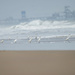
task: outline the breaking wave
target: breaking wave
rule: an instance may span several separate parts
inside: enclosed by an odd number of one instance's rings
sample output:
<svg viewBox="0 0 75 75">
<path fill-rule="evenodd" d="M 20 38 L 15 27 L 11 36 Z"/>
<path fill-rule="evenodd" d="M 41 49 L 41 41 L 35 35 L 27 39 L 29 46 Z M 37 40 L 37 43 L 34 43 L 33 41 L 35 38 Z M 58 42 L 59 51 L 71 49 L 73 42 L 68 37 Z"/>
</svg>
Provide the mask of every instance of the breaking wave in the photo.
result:
<svg viewBox="0 0 75 75">
<path fill-rule="evenodd" d="M 75 28 L 75 23 L 66 21 L 45 21 L 37 20 L 33 20 L 35 21 L 21 23 L 18 25 L 9 27 L 12 29 L 16 29 L 27 30 L 35 30 L 48 29 L 57 29 L 61 28 L 59 29 L 64 28 Z"/>
</svg>

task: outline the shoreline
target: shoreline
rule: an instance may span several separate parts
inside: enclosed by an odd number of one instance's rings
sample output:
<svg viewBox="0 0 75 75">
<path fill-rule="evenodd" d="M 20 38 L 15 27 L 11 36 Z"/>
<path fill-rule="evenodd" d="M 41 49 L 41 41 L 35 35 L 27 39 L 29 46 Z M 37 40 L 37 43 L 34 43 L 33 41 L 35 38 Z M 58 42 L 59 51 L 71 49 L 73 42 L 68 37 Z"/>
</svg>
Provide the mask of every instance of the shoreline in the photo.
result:
<svg viewBox="0 0 75 75">
<path fill-rule="evenodd" d="M 75 52 L 75 50 L 0 50 L 0 52 Z"/>
</svg>

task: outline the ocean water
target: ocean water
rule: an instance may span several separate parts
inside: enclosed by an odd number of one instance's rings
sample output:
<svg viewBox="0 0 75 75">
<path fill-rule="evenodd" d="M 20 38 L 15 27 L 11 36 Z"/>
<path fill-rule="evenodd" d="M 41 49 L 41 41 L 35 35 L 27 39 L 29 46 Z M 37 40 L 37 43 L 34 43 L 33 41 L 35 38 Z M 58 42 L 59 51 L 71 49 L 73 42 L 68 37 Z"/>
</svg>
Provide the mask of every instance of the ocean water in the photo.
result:
<svg viewBox="0 0 75 75">
<path fill-rule="evenodd" d="M 73 21 L 74 22 L 70 21 L 46 21 L 38 20 L 34 20 L 29 22 L 24 22 L 17 25 L 8 26 L 4 25 L 5 26 L 0 25 L 0 50 L 75 50 L 75 22 Z"/>
</svg>

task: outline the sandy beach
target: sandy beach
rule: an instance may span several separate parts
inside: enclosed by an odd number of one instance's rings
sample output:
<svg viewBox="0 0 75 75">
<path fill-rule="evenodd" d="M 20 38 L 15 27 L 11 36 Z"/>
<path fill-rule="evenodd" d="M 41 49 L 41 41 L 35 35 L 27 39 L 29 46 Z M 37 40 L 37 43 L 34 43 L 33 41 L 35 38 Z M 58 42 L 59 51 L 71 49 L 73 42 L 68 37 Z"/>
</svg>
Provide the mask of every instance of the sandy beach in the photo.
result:
<svg viewBox="0 0 75 75">
<path fill-rule="evenodd" d="M 0 75 L 75 75 L 75 51 L 0 51 Z"/>
</svg>

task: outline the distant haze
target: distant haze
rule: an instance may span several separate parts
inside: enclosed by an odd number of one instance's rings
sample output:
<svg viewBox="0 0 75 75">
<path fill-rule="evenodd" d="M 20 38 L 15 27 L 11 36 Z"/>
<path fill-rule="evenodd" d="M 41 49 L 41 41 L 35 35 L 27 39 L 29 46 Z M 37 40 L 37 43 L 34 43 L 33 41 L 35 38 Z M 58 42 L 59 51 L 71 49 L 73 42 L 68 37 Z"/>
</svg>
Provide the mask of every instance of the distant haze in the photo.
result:
<svg viewBox="0 0 75 75">
<path fill-rule="evenodd" d="M 17 18 L 15 19 L 21 18 L 21 11 L 24 11 L 25 9 L 26 13 L 26 17 L 46 17 L 52 15 L 52 13 L 59 12 L 60 12 L 60 13 L 64 11 L 64 6 L 65 6 L 69 5 L 71 10 L 75 10 L 75 0 L 0 0 L 0 19 L 4 19 L 10 17 Z"/>
</svg>

